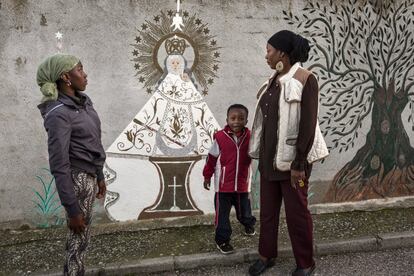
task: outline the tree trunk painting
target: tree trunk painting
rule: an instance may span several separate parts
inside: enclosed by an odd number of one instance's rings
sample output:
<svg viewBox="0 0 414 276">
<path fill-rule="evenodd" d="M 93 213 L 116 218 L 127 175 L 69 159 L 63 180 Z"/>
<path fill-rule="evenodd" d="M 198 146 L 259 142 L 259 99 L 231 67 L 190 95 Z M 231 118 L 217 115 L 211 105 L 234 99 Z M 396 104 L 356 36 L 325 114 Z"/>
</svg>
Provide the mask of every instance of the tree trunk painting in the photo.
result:
<svg viewBox="0 0 414 276">
<path fill-rule="evenodd" d="M 357 153 L 351 161 L 337 173 L 329 190 L 326 196 L 329 201 L 338 201 L 361 200 L 373 198 L 398 196 L 403 195 L 410 195 L 414 193 L 414 150 L 411 146 L 401 118 L 401 114 L 407 103 L 406 98 L 402 97 L 394 96 L 392 92 L 388 92 L 390 100 L 387 104 L 387 97 L 386 92 L 382 89 L 378 89 L 374 95 L 372 113 L 372 126 L 367 136 L 367 140 L 365 144 Z"/>
<path fill-rule="evenodd" d="M 345 152 L 355 146 L 355 141 L 360 133 L 365 120 L 370 119 L 371 123 L 365 142 L 352 159 L 335 176 L 325 196 L 325 201 L 332 202 L 351 201 L 408 195 L 414 195 L 414 151 L 404 126 L 402 114 L 407 105 L 411 113 L 408 117 L 408 123 L 413 124 L 414 64 L 414 22 L 411 18 L 414 14 L 414 1 L 393 1 L 350 0 L 346 3 L 335 3 L 331 0 L 329 6 L 322 7 L 318 2 L 308 1 L 306 6 L 302 11 L 302 19 L 289 12 L 284 12 L 288 24 L 294 25 L 313 42 L 309 67 L 319 78 L 321 101 L 321 125 L 331 151 Z"/>
</svg>

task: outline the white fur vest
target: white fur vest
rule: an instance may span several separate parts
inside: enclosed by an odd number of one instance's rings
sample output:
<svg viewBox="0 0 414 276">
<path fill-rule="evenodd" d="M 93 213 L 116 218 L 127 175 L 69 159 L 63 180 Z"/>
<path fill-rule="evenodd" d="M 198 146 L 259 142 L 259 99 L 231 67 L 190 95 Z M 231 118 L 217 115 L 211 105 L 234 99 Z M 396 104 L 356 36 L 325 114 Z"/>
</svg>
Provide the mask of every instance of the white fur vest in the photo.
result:
<svg viewBox="0 0 414 276">
<path fill-rule="evenodd" d="M 298 135 L 300 118 L 301 116 L 300 111 L 303 88 L 311 72 L 301 67 L 299 63 L 295 63 L 292 67 L 286 74 L 279 79 L 280 87 L 279 110 L 277 126 L 277 146 L 274 167 L 282 171 L 289 171 L 292 162 L 295 158 L 296 154 L 296 142 Z M 259 103 L 262 96 L 270 84 L 270 80 L 275 76 L 273 75 L 269 80 L 264 83 L 259 90 L 258 95 L 258 99 L 255 112 L 250 141 L 249 154 L 252 158 L 259 159 L 260 142 L 262 134 L 263 120 L 263 115 Z M 319 122 L 317 122 L 315 130 L 315 136 L 312 148 L 308 154 L 307 159 L 309 163 L 325 158 L 329 153 L 319 126 Z"/>
</svg>

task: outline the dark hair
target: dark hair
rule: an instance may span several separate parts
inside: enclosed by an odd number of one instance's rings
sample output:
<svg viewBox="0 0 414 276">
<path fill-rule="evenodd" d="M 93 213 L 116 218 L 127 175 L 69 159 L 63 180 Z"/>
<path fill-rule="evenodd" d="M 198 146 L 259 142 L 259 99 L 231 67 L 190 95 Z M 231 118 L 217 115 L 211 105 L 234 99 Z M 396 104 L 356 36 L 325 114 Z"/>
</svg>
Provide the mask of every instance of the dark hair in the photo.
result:
<svg viewBox="0 0 414 276">
<path fill-rule="evenodd" d="M 274 34 L 267 42 L 276 49 L 280 50 L 288 55 L 291 65 L 295 64 L 297 62 L 305 62 L 308 60 L 310 48 L 309 41 L 305 38 L 288 30 L 283 30 Z"/>
<path fill-rule="evenodd" d="M 241 104 L 234 104 L 230 106 L 229 106 L 227 110 L 227 117 L 229 113 L 232 109 L 242 109 L 246 112 L 246 116 L 248 116 L 248 111 L 247 107 Z"/>
</svg>

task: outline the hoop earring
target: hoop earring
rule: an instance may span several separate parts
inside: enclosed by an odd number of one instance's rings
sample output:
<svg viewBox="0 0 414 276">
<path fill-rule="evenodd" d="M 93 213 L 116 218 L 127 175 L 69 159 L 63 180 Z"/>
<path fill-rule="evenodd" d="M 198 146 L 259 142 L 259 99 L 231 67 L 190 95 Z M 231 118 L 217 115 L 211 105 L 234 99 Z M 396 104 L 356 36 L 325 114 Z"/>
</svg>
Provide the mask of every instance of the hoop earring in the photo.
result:
<svg viewBox="0 0 414 276">
<path fill-rule="evenodd" d="M 283 71 L 284 66 L 282 61 L 279 61 L 276 65 L 275 67 L 276 71 L 280 73 L 282 71 Z"/>
</svg>

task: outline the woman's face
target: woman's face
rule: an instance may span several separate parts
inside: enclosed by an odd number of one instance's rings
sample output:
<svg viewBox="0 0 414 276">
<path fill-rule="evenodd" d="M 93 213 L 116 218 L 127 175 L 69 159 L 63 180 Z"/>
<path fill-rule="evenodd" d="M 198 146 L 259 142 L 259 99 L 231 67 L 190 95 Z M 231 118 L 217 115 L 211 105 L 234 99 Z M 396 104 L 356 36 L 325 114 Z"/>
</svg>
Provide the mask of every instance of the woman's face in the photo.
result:
<svg viewBox="0 0 414 276">
<path fill-rule="evenodd" d="M 280 61 L 282 57 L 282 53 L 281 51 L 276 49 L 271 45 L 268 42 L 266 49 L 267 47 L 267 52 L 265 57 L 267 61 L 267 62 L 271 69 L 276 69 L 276 64 Z"/>
<path fill-rule="evenodd" d="M 83 69 L 83 65 L 80 61 L 72 70 L 68 72 L 69 80 L 71 84 L 71 87 L 77 91 L 83 91 L 86 89 L 87 83 L 87 75 Z"/>
<path fill-rule="evenodd" d="M 185 65 L 185 61 L 183 57 L 180 55 L 169 55 L 166 60 L 166 68 L 168 73 L 171 73 L 176 75 L 180 75 L 183 73 Z"/>
<path fill-rule="evenodd" d="M 173 70 L 177 71 L 179 69 L 180 65 L 180 60 L 176 59 L 173 59 L 171 62 Z"/>
</svg>

